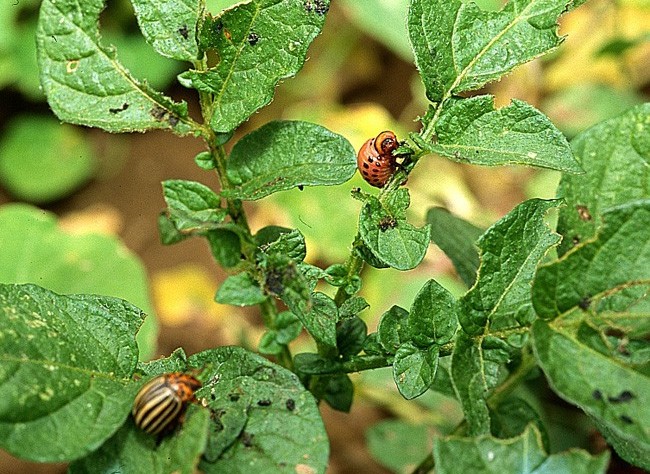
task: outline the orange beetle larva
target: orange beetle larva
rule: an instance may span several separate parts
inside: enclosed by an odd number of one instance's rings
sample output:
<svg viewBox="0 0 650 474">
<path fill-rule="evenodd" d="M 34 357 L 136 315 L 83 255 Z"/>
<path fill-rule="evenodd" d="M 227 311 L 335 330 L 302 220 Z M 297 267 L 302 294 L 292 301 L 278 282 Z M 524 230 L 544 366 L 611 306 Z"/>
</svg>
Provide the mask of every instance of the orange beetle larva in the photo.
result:
<svg viewBox="0 0 650 474">
<path fill-rule="evenodd" d="M 358 152 L 357 159 L 357 166 L 364 179 L 373 186 L 380 188 L 384 186 L 395 172 L 397 168 L 396 160 L 392 155 L 393 151 L 398 148 L 399 144 L 395 134 L 391 131 L 383 131 L 374 138 L 367 140 Z"/>
</svg>

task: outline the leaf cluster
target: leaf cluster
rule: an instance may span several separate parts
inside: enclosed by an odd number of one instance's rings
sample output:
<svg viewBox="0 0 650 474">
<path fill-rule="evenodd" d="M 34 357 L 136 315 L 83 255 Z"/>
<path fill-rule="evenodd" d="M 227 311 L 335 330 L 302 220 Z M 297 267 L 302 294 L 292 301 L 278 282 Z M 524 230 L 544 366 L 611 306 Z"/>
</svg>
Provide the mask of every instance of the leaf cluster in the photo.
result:
<svg viewBox="0 0 650 474">
<path fill-rule="evenodd" d="M 329 447 L 316 402 L 323 400 L 336 409 L 349 411 L 355 391 L 349 373 L 389 366 L 401 396 L 411 400 L 430 390 L 443 392 L 458 402 L 465 417 L 452 436 L 439 436 L 419 468 L 443 472 L 508 471 L 555 472 L 605 472 L 608 454 L 593 456 L 579 450 L 550 454 L 548 432 L 538 406 L 518 396 L 539 366 L 553 391 L 588 415 L 621 457 L 641 467 L 650 468 L 648 355 L 650 263 L 649 107 L 643 104 L 578 136 L 571 145 L 542 112 L 519 100 L 497 110 L 492 95 L 466 96 L 522 64 L 558 48 L 562 40 L 557 34 L 557 18 L 580 3 L 563 0 L 511 0 L 501 11 L 489 12 L 458 0 L 410 0 L 407 34 L 430 104 L 421 121 L 421 130 L 402 141 L 397 171 L 377 195 L 354 189 L 351 196 L 362 203 L 348 261 L 322 268 L 306 263 L 306 242 L 299 230 L 273 226 L 251 231 L 243 204 L 289 189 L 342 184 L 355 173 L 355 151 L 345 138 L 311 122 L 272 121 L 238 140 L 227 154 L 225 146 L 241 123 L 272 99 L 276 84 L 301 69 L 309 45 L 324 26 L 329 0 L 249 0 L 214 15 L 205 12 L 203 2 L 132 2 L 144 37 L 158 53 L 192 65 L 178 80 L 199 94 L 203 124 L 188 116 L 187 107 L 138 80 L 119 61 L 115 49 L 103 44 L 97 27 L 103 1 L 43 0 L 37 38 L 42 85 L 52 109 L 61 120 L 117 132 L 167 129 L 179 135 L 194 134 L 203 138 L 207 148 L 194 159 L 199 167 L 216 172 L 220 189 L 180 179 L 163 182 L 166 210 L 158 217 L 162 242 L 169 245 L 194 236 L 206 239 L 216 261 L 230 273 L 214 296 L 219 303 L 259 307 L 267 330 L 258 349 L 275 363 L 237 347 L 216 348 L 188 357 L 181 351 L 151 363 L 139 363 L 135 335 L 144 317 L 141 311 L 122 300 L 88 295 L 59 295 L 32 285 L 1 285 L 0 290 L 2 357 L 0 380 L 9 395 L 0 408 L 0 444 L 11 453 L 39 461 L 74 460 L 71 471 L 108 470 L 117 462 L 148 472 L 225 472 L 325 472 Z M 526 200 L 484 231 L 441 209 L 430 209 L 424 227 L 409 223 L 410 197 L 405 180 L 430 153 L 476 165 L 526 165 L 563 171 L 557 200 Z M 360 314 L 370 306 L 360 294 L 364 266 L 410 271 L 421 263 L 431 241 L 448 254 L 469 289 L 458 299 L 432 278 L 424 284 L 408 310 L 395 306 L 382 315 L 376 332 L 370 334 Z M 135 392 L 152 376 L 171 371 L 192 371 L 203 383 L 182 427 L 159 442 L 136 430 L 128 415 Z M 316 352 L 292 354 L 290 344 L 304 329 L 315 343 Z M 549 223 L 549 212 L 560 213 L 556 231 Z"/>
</svg>

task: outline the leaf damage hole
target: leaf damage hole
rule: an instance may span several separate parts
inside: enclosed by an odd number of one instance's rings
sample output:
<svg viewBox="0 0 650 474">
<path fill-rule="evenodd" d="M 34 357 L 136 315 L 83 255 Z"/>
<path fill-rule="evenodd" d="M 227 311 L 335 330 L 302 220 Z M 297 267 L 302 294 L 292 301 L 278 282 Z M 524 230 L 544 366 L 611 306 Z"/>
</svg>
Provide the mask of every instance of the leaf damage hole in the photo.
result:
<svg viewBox="0 0 650 474">
<path fill-rule="evenodd" d="M 175 127 L 178 123 L 180 121 L 179 118 L 172 114 L 166 109 L 158 105 L 154 105 L 150 110 L 150 114 L 156 121 L 161 122 L 167 120 L 171 127 Z"/>
<path fill-rule="evenodd" d="M 79 64 L 79 60 L 70 60 L 66 62 L 66 71 L 68 74 L 73 73 L 78 69 Z"/>
<path fill-rule="evenodd" d="M 288 400 L 287 398 L 285 405 L 287 409 L 287 410 L 292 411 L 295 409 L 295 400 L 294 400 L 290 398 Z"/>
<path fill-rule="evenodd" d="M 240 436 L 242 443 L 245 447 L 249 448 L 253 446 L 253 439 L 254 435 L 245 431 L 243 431 Z"/>
<path fill-rule="evenodd" d="M 635 398 L 635 396 L 632 392 L 628 390 L 623 390 L 618 396 L 614 397 L 608 397 L 609 402 L 612 403 L 625 403 L 629 402 Z"/>
<path fill-rule="evenodd" d="M 385 216 L 380 219 L 379 224 L 379 228 L 381 232 L 384 232 L 397 226 L 397 220 L 394 218 L 389 216 Z"/>
<path fill-rule="evenodd" d="M 189 38 L 189 31 L 187 25 L 184 25 L 177 30 L 179 34 L 183 37 L 184 40 L 188 40 Z"/>
<path fill-rule="evenodd" d="M 254 32 L 252 32 L 248 35 L 248 39 L 247 40 L 250 46 L 254 46 L 258 43 L 260 38 L 258 34 Z"/>
<path fill-rule="evenodd" d="M 592 217 L 587 206 L 583 205 L 577 205 L 576 208 L 579 218 L 583 221 L 591 221 Z"/>
<path fill-rule="evenodd" d="M 127 110 L 129 106 L 129 104 L 125 102 L 125 103 L 122 104 L 122 106 L 115 108 L 109 108 L 109 112 L 112 114 L 117 114 L 119 113 Z"/>
<path fill-rule="evenodd" d="M 305 10 L 309 13 L 314 12 L 320 15 L 325 15 L 329 10 L 329 3 L 324 0 L 306 0 L 304 4 Z"/>
</svg>

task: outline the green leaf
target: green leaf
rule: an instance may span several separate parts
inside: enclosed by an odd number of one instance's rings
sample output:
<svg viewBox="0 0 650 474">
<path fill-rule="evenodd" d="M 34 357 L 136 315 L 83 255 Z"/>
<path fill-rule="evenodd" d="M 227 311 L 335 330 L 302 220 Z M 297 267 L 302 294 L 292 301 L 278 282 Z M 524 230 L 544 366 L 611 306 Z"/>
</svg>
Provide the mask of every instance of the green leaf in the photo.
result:
<svg viewBox="0 0 650 474">
<path fill-rule="evenodd" d="M 118 240 L 110 236 L 88 234 L 75 236 L 59 229 L 54 215 L 28 205 L 13 204 L 0 207 L 0 283 L 36 283 L 60 294 L 79 293 L 91 293 L 122 298 L 142 308 L 148 316 L 137 337 L 141 359 L 147 359 L 153 354 L 156 342 L 157 325 L 150 298 L 146 272 L 140 260 Z"/>
<path fill-rule="evenodd" d="M 395 354 L 395 358 L 393 364 L 393 377 L 399 391 L 405 399 L 411 399 L 415 398 L 423 394 L 432 384 L 434 380 L 438 364 L 439 354 L 439 350 L 436 345 L 426 349 L 420 349 L 410 343 L 406 343 L 401 345 Z"/>
<path fill-rule="evenodd" d="M 445 108 L 435 126 L 437 142 L 428 145 L 429 150 L 456 161 L 478 165 L 493 166 L 517 164 L 553 169 L 573 173 L 581 173 L 582 169 L 573 156 L 570 146 L 565 137 L 544 114 L 522 101 L 513 99 L 511 104 L 495 110 L 493 96 L 478 96 L 455 101 Z"/>
<path fill-rule="evenodd" d="M 207 237 L 211 252 L 215 259 L 225 268 L 230 268 L 234 267 L 242 261 L 241 252 L 241 244 L 240 237 L 233 231 L 223 228 L 208 230 Z"/>
<path fill-rule="evenodd" d="M 427 347 L 433 344 L 441 345 L 451 341 L 458 327 L 458 322 L 456 310 L 456 300 L 448 291 L 438 284 L 435 280 L 431 279 L 424 285 L 415 298 L 408 317 L 408 326 L 412 341 L 418 346 Z"/>
<path fill-rule="evenodd" d="M 490 390 L 496 386 L 501 378 L 503 364 L 509 360 L 508 347 L 503 341 L 491 336 L 471 337 L 459 330 L 455 343 L 452 355 L 451 368 L 451 374 L 454 387 L 458 399 L 461 403 L 468 424 L 469 435 L 477 435 L 488 434 L 490 430 L 490 419 L 487 400 Z"/>
<path fill-rule="evenodd" d="M 336 185 L 349 180 L 356 171 L 356 154 L 351 144 L 343 137 L 315 124 L 297 121 L 278 121 L 269 123 L 245 136 L 234 145 L 227 166 L 227 176 L 235 185 L 234 189 L 223 190 L 224 196 L 247 200 L 257 200 L 279 191 L 291 189 L 299 186 Z"/>
<path fill-rule="evenodd" d="M 225 209 L 220 208 L 220 198 L 208 187 L 200 183 L 182 180 L 167 180 L 162 183 L 164 197 L 167 204 L 170 217 L 179 231 L 188 232 L 213 229 L 224 220 L 227 214 Z"/>
<path fill-rule="evenodd" d="M 402 344 L 410 340 L 409 321 L 408 319 L 409 315 L 408 311 L 398 306 L 392 306 L 389 310 L 382 315 L 379 322 L 377 331 L 379 342 L 386 351 L 391 354 L 395 354 Z"/>
<path fill-rule="evenodd" d="M 546 319 L 554 318 L 576 307 L 584 306 L 589 300 L 628 291 L 638 286 L 642 296 L 650 281 L 650 199 L 628 203 L 603 212 L 601 216 L 603 223 L 596 236 L 567 253 L 560 259 L 550 264 L 540 267 L 534 280 L 532 293 L 535 310 L 540 317 Z"/>
<path fill-rule="evenodd" d="M 122 472 L 120 468 L 128 467 L 128 472 L 135 474 L 166 474 L 172 472 L 183 474 L 193 474 L 206 447 L 210 415 L 208 410 L 192 405 L 188 408 L 181 428 L 158 442 L 156 437 L 147 434 L 135 427 L 131 419 L 111 438 L 96 451 L 72 464 L 69 469 L 69 474 L 84 474 L 90 472 Z"/>
<path fill-rule="evenodd" d="M 376 423 L 366 430 L 365 436 L 368 449 L 373 458 L 392 472 L 404 473 L 413 471 L 413 467 L 418 465 L 430 452 L 431 436 L 426 425 L 421 424 L 417 425 L 394 419 L 387 419 Z"/>
<path fill-rule="evenodd" d="M 487 230 L 477 243 L 480 250 L 481 260 L 476 283 L 460 300 L 459 319 L 464 330 L 470 334 L 482 333 L 487 324 L 492 329 L 502 329 L 529 325 L 535 318 L 531 300 L 531 282 L 538 264 L 550 248 L 559 241 L 559 236 L 551 231 L 543 220 L 548 210 L 558 205 L 558 201 L 548 201 L 533 199 L 521 204 Z"/>
<path fill-rule="evenodd" d="M 259 351 L 262 353 L 276 355 L 281 353 L 285 346 L 298 337 L 301 332 L 303 327 L 300 321 L 294 314 L 289 311 L 284 311 L 277 315 L 273 325 L 273 329 L 269 330 L 263 335 L 259 345 Z"/>
<path fill-rule="evenodd" d="M 353 401 L 354 390 L 354 386 L 349 376 L 345 373 L 319 377 L 319 384 L 324 386 L 323 399 L 334 409 L 345 413 L 349 412 Z"/>
<path fill-rule="evenodd" d="M 260 247 L 263 247 L 274 242 L 278 240 L 282 234 L 288 233 L 292 231 L 292 229 L 279 226 L 271 225 L 262 228 L 255 234 L 254 239 L 255 243 Z"/>
<path fill-rule="evenodd" d="M 295 374 L 239 347 L 222 347 L 195 354 L 189 358 L 190 367 L 204 368 L 202 376 L 207 381 L 196 395 L 214 415 L 206 451 L 198 469 L 208 473 L 235 473 L 324 472 L 327 465 L 329 453 L 328 439 L 314 398 L 302 385 Z"/>
<path fill-rule="evenodd" d="M 290 308 L 302 322 L 305 328 L 318 344 L 330 349 L 336 349 L 336 323 L 338 320 L 338 311 L 334 300 L 328 296 L 320 292 L 316 292 L 311 295 L 311 306 L 309 310 L 296 313 L 295 309 Z"/>
<path fill-rule="evenodd" d="M 258 109 L 268 104 L 272 100 L 275 87 L 280 80 L 293 76 L 300 70 L 305 60 L 308 46 L 321 31 L 329 5 L 329 0 L 308 1 L 298 0 L 253 0 L 247 3 L 241 3 L 223 12 L 216 18 L 207 17 L 200 33 L 200 40 L 204 48 L 214 48 L 219 57 L 219 64 L 205 72 L 191 71 L 184 74 L 183 78 L 190 81 L 192 87 L 204 92 L 214 94 L 213 113 L 210 124 L 213 130 L 219 132 L 228 132 L 234 129 Z"/>
<path fill-rule="evenodd" d="M 521 435 L 532 422 L 539 432 L 541 444 L 545 452 L 550 452 L 550 442 L 540 415 L 524 399 L 512 397 L 498 404 L 497 408 L 490 410 L 491 426 L 491 432 L 493 436 L 502 439 L 512 438 Z"/>
<path fill-rule="evenodd" d="M 474 438 L 446 437 L 434 438 L 433 455 L 436 461 L 436 474 L 451 474 L 471 472 L 496 473 L 512 472 L 538 474 L 593 474 L 606 472 L 609 459 L 607 452 L 595 457 L 582 450 L 567 451 L 549 456 L 544 452 L 539 433 L 534 426 L 530 426 L 521 436 L 505 440 L 485 436 Z"/>
<path fill-rule="evenodd" d="M 341 320 L 351 318 L 357 315 L 362 311 L 370 307 L 368 303 L 363 297 L 359 296 L 352 296 L 344 301 L 339 308 L 339 316 Z"/>
<path fill-rule="evenodd" d="M 158 230 L 160 238 L 160 242 L 164 245 L 171 245 L 182 241 L 191 236 L 190 234 L 180 232 L 165 211 L 162 211 L 158 216 L 157 225 L 158 223 Z"/>
<path fill-rule="evenodd" d="M 229 276 L 223 283 L 215 295 L 215 301 L 222 304 L 229 304 L 237 306 L 249 306 L 259 304 L 265 301 L 267 297 L 252 276 L 245 271 L 236 275 Z"/>
<path fill-rule="evenodd" d="M 423 259 L 426 253 L 430 239 L 430 225 L 421 228 L 417 228 L 408 223 L 403 217 L 397 217 L 390 214 L 377 198 L 371 196 L 361 210 L 359 221 L 359 232 L 365 245 L 380 262 L 399 270 L 409 270 L 415 268 Z"/>
<path fill-rule="evenodd" d="M 37 34 L 38 58 L 42 85 L 50 106 L 59 119 L 71 123 L 96 127 L 112 132 L 140 131 L 164 128 L 173 130 L 176 134 L 188 134 L 192 128 L 185 103 L 176 103 L 137 80 L 118 62 L 114 50 L 101 45 L 98 27 L 100 14 L 104 6 L 104 0 L 87 0 L 82 4 L 74 0 L 44 0 L 41 6 Z"/>
<path fill-rule="evenodd" d="M 363 347 L 367 334 L 367 325 L 363 320 L 356 316 L 341 321 L 337 326 L 336 331 L 338 353 L 344 358 L 356 355 L 360 352 Z"/>
<path fill-rule="evenodd" d="M 0 381 L 4 395 L 0 404 L 0 446 L 14 455 L 39 462 L 58 462 L 79 458 L 96 448 L 116 431 L 128 416 L 138 385 L 131 382 L 130 378 L 137 365 L 138 352 L 135 336 L 145 317 L 138 308 L 116 298 L 87 295 L 62 296 L 35 285 L 0 285 Z"/>
<path fill-rule="evenodd" d="M 302 262 L 306 255 L 306 246 L 304 237 L 300 231 L 296 229 L 294 229 L 287 232 L 284 232 L 278 235 L 277 239 L 268 244 L 264 244 L 261 248 L 266 254 L 274 254 L 283 255 L 298 263 Z"/>
<path fill-rule="evenodd" d="M 197 0 L 172 1 L 134 0 L 133 5 L 140 28 L 148 42 L 161 55 L 179 60 L 194 61 L 198 59 L 199 53 L 198 45 L 195 38 L 199 16 L 201 12 L 201 2 Z"/>
<path fill-rule="evenodd" d="M 462 3 L 458 0 L 411 0 L 408 21 L 409 35 L 418 67 L 429 99 L 435 103 L 465 91 L 478 89 L 489 82 L 499 79 L 517 66 L 555 49 L 562 41 L 556 34 L 558 17 L 566 11 L 567 0 L 512 0 L 499 12 L 482 11 L 475 3 Z"/>
<path fill-rule="evenodd" d="M 200 168 L 206 171 L 214 170 L 217 166 L 215 159 L 211 152 L 207 151 L 202 151 L 197 154 L 194 158 L 195 164 Z"/>
<path fill-rule="evenodd" d="M 459 275 L 466 285 L 471 287 L 474 283 L 479 265 L 479 256 L 476 241 L 484 231 L 470 223 L 452 214 L 446 208 L 437 207 L 429 209 L 426 220 L 431 226 L 431 241 L 440 247 L 451 260 Z"/>
<path fill-rule="evenodd" d="M 574 139 L 572 145 L 577 158 L 587 172 L 583 175 L 575 176 L 563 176 L 557 193 L 565 199 L 567 206 L 559 210 L 558 231 L 565 237 L 558 250 L 561 255 L 568 251 L 572 246 L 590 239 L 601 224 L 602 214 L 608 208 L 634 200 L 644 198 L 650 198 L 650 175 L 646 172 L 650 161 L 650 125 L 647 120 L 650 115 L 650 104 L 644 104 L 634 108 L 622 115 L 594 126 Z"/>
<path fill-rule="evenodd" d="M 92 177 L 94 170 L 94 155 L 84 135 L 74 127 L 60 124 L 53 118 L 32 116 L 15 119 L 10 124 L 0 145 L 0 180 L 5 188 L 16 197 L 22 200 L 38 203 L 48 202 L 65 197 Z"/>
<path fill-rule="evenodd" d="M 455 342 L 452 355 L 451 370 L 452 381 L 456 396 L 461 403 L 469 428 L 469 435 L 489 434 L 490 424 L 489 411 L 487 405 L 487 384 L 481 373 L 481 348 L 479 344 L 463 332 L 459 332 Z"/>
<path fill-rule="evenodd" d="M 594 419 L 599 429 L 621 457 L 634 464 L 646 469 L 650 469 L 650 437 L 647 428 L 650 424 L 650 380 L 648 375 L 636 371 L 628 365 L 612 359 L 589 347 L 570 334 L 567 329 L 555 324 L 551 325 L 539 319 L 533 326 L 533 341 L 536 356 L 553 389 L 564 399 L 578 406 Z"/>
</svg>

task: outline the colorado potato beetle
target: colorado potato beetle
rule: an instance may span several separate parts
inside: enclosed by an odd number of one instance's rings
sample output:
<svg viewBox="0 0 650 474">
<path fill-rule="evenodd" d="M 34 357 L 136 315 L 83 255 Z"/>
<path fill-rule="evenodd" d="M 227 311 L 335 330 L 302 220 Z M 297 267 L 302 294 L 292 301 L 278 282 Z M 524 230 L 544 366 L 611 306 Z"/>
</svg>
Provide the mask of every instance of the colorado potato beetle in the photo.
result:
<svg viewBox="0 0 650 474">
<path fill-rule="evenodd" d="M 179 422 L 187 407 L 188 402 L 194 400 L 194 393 L 202 386 L 201 382 L 190 375 L 178 372 L 163 374 L 154 378 L 143 386 L 135 397 L 132 413 L 136 426 L 150 434 L 157 434 L 164 433 L 176 426 Z"/>
<path fill-rule="evenodd" d="M 395 134 L 391 131 L 383 131 L 374 138 L 367 140 L 358 152 L 357 159 L 357 166 L 364 179 L 373 186 L 381 188 L 386 185 L 391 176 L 395 173 L 397 166 L 396 160 L 392 155 L 393 151 L 397 149 L 399 144 Z"/>
</svg>

